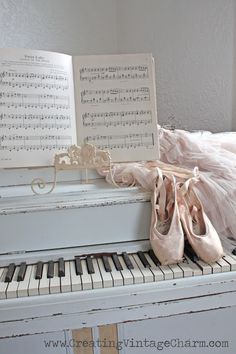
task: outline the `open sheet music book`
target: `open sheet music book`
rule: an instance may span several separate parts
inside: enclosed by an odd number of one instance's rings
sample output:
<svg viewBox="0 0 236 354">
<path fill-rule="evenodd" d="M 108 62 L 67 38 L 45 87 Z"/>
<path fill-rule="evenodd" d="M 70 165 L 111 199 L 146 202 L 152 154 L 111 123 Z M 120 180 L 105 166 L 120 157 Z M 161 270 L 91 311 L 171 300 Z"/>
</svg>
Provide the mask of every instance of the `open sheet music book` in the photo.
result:
<svg viewBox="0 0 236 354">
<path fill-rule="evenodd" d="M 73 56 L 57 53 L 24 49 L 0 49 L 0 168 L 47 166 L 52 165 L 54 154 L 66 149 L 73 144 L 81 145 L 86 142 L 90 143 L 101 149 L 110 151 L 112 160 L 118 162 L 158 159 L 157 120 L 154 63 L 151 54 Z"/>
</svg>

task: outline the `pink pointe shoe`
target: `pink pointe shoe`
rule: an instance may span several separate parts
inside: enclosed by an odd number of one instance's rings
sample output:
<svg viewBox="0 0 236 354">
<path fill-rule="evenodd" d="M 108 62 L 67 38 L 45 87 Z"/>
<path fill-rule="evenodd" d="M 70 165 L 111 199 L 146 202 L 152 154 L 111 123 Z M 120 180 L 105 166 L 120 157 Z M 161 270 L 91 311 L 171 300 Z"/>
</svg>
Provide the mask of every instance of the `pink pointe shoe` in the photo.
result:
<svg viewBox="0 0 236 354">
<path fill-rule="evenodd" d="M 157 183 L 154 189 L 154 193 L 152 201 L 152 213 L 150 235 L 150 240 L 152 248 L 156 256 L 162 265 L 174 264 L 182 261 L 184 250 L 184 236 L 179 214 L 176 192 L 176 185 L 174 177 L 162 176 L 162 172 L 159 168 L 158 171 L 159 177 L 157 177 Z"/>
<path fill-rule="evenodd" d="M 212 263 L 220 259 L 224 254 L 220 239 L 215 229 L 209 219 L 205 213 L 202 205 L 197 195 L 193 189 L 193 184 L 197 182 L 198 178 L 193 177 L 182 184 L 177 184 L 177 191 L 180 215 L 181 221 L 187 238 L 190 244 L 197 255 L 204 261 L 208 263 Z"/>
</svg>

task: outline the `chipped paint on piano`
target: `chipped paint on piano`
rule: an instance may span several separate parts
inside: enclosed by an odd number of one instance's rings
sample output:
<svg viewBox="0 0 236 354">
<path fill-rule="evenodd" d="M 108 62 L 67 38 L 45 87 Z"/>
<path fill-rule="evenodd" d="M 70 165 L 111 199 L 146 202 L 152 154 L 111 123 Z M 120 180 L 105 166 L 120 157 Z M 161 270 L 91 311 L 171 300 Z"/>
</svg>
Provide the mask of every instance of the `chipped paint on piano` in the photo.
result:
<svg viewBox="0 0 236 354">
<path fill-rule="evenodd" d="M 55 262 L 61 257 L 71 265 L 75 256 L 82 255 L 83 261 L 88 254 L 105 254 L 109 257 L 115 252 L 122 257 L 122 252 L 129 252 L 138 270 L 143 275 L 143 282 L 136 281 L 131 269 L 133 283 L 106 287 L 104 277 L 101 288 L 82 289 L 75 291 L 54 294 L 40 295 L 0 299 L 0 337 L 3 338 L 30 334 L 52 332 L 117 323 L 127 323 L 135 321 L 166 318 L 209 311 L 224 311 L 230 308 L 235 312 L 236 304 L 236 258 L 229 255 L 224 261 L 228 268 L 210 266 L 211 274 L 203 275 L 203 270 L 190 260 L 187 264 L 193 273 L 186 275 L 180 265 L 176 266 L 181 275 L 173 268 L 163 269 L 158 266 L 149 270 L 153 275 L 152 281 L 144 277 L 148 270 L 141 269 L 136 255 L 138 251 L 147 252 L 150 248 L 148 239 L 151 213 L 150 194 L 136 188 L 116 189 L 106 184 L 103 179 L 94 176 L 94 184 L 82 185 L 72 176 L 70 182 L 61 180 L 53 194 L 49 196 L 35 196 L 31 194 L 29 184 L 35 171 L 29 170 L 30 177 L 23 175 L 21 170 L 16 177 L 17 182 L 14 186 L 12 174 L 7 178 L 8 171 L 2 171 L 0 193 L 0 218 L 1 232 L 0 255 L 0 268 L 6 267 L 11 263 L 19 265 L 23 262 L 33 266 L 40 261 L 47 262 L 51 260 Z M 158 270 L 164 275 L 162 280 L 154 277 Z M 194 274 L 194 264 L 200 272 Z M 72 267 L 71 269 L 70 278 L 72 280 Z"/>
</svg>

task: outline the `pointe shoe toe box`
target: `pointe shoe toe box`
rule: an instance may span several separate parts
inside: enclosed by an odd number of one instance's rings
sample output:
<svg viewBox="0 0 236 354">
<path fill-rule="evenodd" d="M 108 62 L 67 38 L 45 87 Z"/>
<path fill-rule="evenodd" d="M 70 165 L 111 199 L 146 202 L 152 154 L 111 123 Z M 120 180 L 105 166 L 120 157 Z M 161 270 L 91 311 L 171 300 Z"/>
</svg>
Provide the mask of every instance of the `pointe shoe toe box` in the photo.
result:
<svg viewBox="0 0 236 354">
<path fill-rule="evenodd" d="M 204 261 L 208 263 L 212 263 L 220 259 L 224 254 L 223 248 L 218 234 L 208 218 L 204 212 L 203 217 L 205 225 L 205 233 L 202 235 L 197 235 L 194 233 L 192 228 L 188 230 L 187 237 L 192 247 L 198 256 Z"/>
</svg>

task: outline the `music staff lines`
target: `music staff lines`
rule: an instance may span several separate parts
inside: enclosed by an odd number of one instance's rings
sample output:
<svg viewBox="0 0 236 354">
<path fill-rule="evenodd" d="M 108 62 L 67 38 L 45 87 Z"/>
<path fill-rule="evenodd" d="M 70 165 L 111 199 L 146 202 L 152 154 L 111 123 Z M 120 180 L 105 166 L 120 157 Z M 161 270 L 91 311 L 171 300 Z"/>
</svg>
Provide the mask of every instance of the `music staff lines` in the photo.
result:
<svg viewBox="0 0 236 354">
<path fill-rule="evenodd" d="M 85 141 L 94 145 L 101 149 L 128 149 L 132 148 L 134 149 L 142 147 L 143 148 L 152 148 L 154 145 L 154 137 L 153 133 L 144 133 L 142 134 L 129 134 L 111 135 L 99 136 L 101 135 L 87 136 L 85 140 Z"/>
<path fill-rule="evenodd" d="M 30 79 L 34 80 L 37 79 L 44 81 L 42 80 L 47 80 L 60 81 L 64 82 L 64 81 L 68 83 L 68 77 L 65 75 L 44 74 L 34 73 L 25 73 L 11 72 L 3 71 L 1 72 L 0 73 L 0 80 L 4 79 L 5 78 L 10 78 L 14 79 L 16 78 Z"/>
<path fill-rule="evenodd" d="M 96 127 L 103 126 L 108 127 L 123 126 L 142 125 L 140 124 L 146 125 L 151 124 L 152 120 L 152 114 L 151 110 L 136 110 L 132 111 L 111 112 L 91 113 L 86 113 L 82 114 L 83 126 L 88 127 Z"/>
<path fill-rule="evenodd" d="M 35 129 L 39 128 L 44 129 L 69 129 L 71 126 L 70 115 L 48 115 L 26 114 L 0 114 L 0 128 L 4 128 L 11 129 L 13 128 L 18 129 Z"/>
<path fill-rule="evenodd" d="M 28 82 L 6 81 L 2 81 L 0 78 L 0 86 L 14 88 L 23 88 L 21 87 L 28 88 L 33 88 L 37 89 L 38 88 L 47 89 L 62 90 L 64 91 L 69 89 L 69 86 L 67 85 L 63 85 L 52 83 Z"/>
<path fill-rule="evenodd" d="M 14 92 L 10 92 L 4 93 L 5 92 L 0 92 L 0 106 L 8 107 L 8 108 L 12 107 L 16 108 L 20 107 L 27 108 L 43 108 L 70 109 L 69 96 L 58 95 L 44 94 L 23 94 Z M 2 99 L 7 99 L 2 101 Z"/>
<path fill-rule="evenodd" d="M 72 142 L 71 136 L 55 135 L 44 135 L 36 136 L 32 135 L 28 136 L 18 135 L 2 135 L 0 138 L 0 150 L 4 150 L 11 151 L 15 150 L 17 151 L 24 150 L 28 151 L 41 150 L 66 149 Z"/>
<path fill-rule="evenodd" d="M 97 67 L 85 67 L 80 69 L 80 80 L 83 81 L 87 81 L 91 82 L 99 80 L 118 80 L 141 79 L 148 79 L 149 77 L 148 66 L 144 65 L 140 65 L 134 66 L 135 65 L 130 65 L 128 66 L 119 66 Z"/>
<path fill-rule="evenodd" d="M 133 102 L 150 101 L 150 91 L 148 87 L 140 87 L 142 88 L 128 89 L 120 89 L 114 88 L 116 89 L 100 90 L 83 90 L 81 93 L 81 104 L 90 104 L 113 103 L 126 103 Z"/>
</svg>

